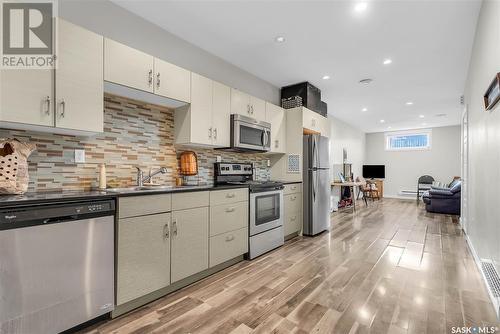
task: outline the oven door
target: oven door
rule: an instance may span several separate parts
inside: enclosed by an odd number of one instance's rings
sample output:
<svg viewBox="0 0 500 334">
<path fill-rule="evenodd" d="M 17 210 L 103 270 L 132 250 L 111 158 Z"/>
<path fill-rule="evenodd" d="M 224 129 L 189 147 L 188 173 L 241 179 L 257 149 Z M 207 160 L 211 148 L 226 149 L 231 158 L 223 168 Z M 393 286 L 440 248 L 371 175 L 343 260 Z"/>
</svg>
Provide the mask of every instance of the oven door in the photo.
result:
<svg viewBox="0 0 500 334">
<path fill-rule="evenodd" d="M 267 191 L 254 193 L 250 193 L 250 236 L 258 234 L 283 225 L 283 190 L 274 190 L 272 191 Z"/>
<path fill-rule="evenodd" d="M 270 129 L 266 128 L 261 125 L 249 123 L 237 120 L 232 123 L 233 129 L 232 147 L 237 149 L 250 150 L 265 152 L 270 150 Z"/>
</svg>

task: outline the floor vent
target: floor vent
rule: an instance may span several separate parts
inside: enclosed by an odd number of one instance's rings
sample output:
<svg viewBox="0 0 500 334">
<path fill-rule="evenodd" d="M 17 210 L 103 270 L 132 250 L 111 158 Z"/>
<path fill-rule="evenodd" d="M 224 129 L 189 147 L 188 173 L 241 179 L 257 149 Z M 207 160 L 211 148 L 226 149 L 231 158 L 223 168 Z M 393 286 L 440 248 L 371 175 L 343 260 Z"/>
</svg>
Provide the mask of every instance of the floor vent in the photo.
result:
<svg viewBox="0 0 500 334">
<path fill-rule="evenodd" d="M 500 296 L 500 277 L 497 272 L 494 265 L 490 262 L 486 262 L 482 261 L 481 263 L 482 269 L 488 284 L 494 297 L 499 298 Z"/>
</svg>

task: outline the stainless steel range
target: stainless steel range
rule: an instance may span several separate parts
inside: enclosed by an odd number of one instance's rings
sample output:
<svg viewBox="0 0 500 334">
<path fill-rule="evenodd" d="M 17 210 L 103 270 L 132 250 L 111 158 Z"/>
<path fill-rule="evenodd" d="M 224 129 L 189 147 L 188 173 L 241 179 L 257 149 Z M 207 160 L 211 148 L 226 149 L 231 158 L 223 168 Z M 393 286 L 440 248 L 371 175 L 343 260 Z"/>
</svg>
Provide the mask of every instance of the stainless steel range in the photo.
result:
<svg viewBox="0 0 500 334">
<path fill-rule="evenodd" d="M 249 253 L 248 257 L 252 259 L 278 247 L 284 244 L 283 219 L 283 183 L 272 181 L 257 181 L 253 180 L 253 165 L 250 163 L 215 163 L 215 181 L 216 185 L 230 184 L 247 185 L 250 193 L 249 198 Z"/>
</svg>

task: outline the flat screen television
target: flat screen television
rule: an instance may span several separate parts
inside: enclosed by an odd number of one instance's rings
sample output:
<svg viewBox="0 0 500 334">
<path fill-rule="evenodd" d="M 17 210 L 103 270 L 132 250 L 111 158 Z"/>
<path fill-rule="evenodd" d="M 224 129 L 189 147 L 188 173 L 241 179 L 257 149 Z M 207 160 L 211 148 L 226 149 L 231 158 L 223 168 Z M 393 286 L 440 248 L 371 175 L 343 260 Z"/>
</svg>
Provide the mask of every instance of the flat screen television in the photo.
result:
<svg viewBox="0 0 500 334">
<path fill-rule="evenodd" d="M 363 177 L 366 178 L 378 178 L 382 179 L 385 178 L 385 165 L 363 165 Z"/>
</svg>

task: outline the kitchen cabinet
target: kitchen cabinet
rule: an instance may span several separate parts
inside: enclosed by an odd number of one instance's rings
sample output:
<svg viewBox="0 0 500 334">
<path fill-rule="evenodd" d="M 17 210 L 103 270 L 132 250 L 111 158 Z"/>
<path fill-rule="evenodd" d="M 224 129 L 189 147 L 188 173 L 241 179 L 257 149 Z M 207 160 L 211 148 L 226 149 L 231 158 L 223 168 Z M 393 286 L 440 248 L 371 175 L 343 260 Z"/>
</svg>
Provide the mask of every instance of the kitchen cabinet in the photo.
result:
<svg viewBox="0 0 500 334">
<path fill-rule="evenodd" d="M 285 238 L 290 238 L 296 235 L 301 231 L 302 227 L 302 185 L 297 183 L 285 185 L 284 194 L 284 232 Z"/>
<path fill-rule="evenodd" d="M 55 72 L 56 95 L 55 106 L 55 126 L 60 128 L 80 130 L 94 132 L 103 132 L 104 119 L 103 74 L 103 37 L 80 27 L 62 20 L 58 20 L 58 51 L 58 66 Z"/>
<path fill-rule="evenodd" d="M 44 126 L 50 131 L 55 132 L 59 129 L 65 129 L 90 132 L 103 132 L 103 37 L 58 18 L 55 25 L 58 31 L 57 66 L 56 70 L 2 70 L 0 88 L 1 92 L 0 111 L 0 120 L 4 122 L 10 122 L 33 126 Z"/>
<path fill-rule="evenodd" d="M 154 91 L 153 81 L 154 71 L 154 57 L 150 55 L 105 37 L 104 42 L 104 80 L 137 89 L 153 93 Z"/>
<path fill-rule="evenodd" d="M 170 230 L 171 218 L 171 213 L 163 213 L 144 216 L 120 219 L 118 223 L 117 258 L 117 304 L 120 305 L 167 286 L 170 284 L 170 250 L 171 234 Z"/>
<path fill-rule="evenodd" d="M 303 124 L 303 128 L 307 129 L 314 133 L 318 133 L 324 136 L 329 137 L 329 123 L 328 118 L 324 117 L 317 113 L 304 107 L 302 109 Z"/>
<path fill-rule="evenodd" d="M 271 123 L 271 148 L 270 153 L 286 153 L 286 113 L 284 109 L 278 106 L 266 102 L 266 121 Z"/>
<path fill-rule="evenodd" d="M 196 208 L 172 212 L 172 224 L 171 231 L 172 235 L 171 244 L 171 279 L 172 283 L 207 269 L 209 264 L 209 226 L 209 211 L 208 207 Z"/>
<path fill-rule="evenodd" d="M 210 267 L 212 267 L 229 260 L 248 252 L 248 227 L 246 227 L 233 231 L 227 232 L 210 238 Z"/>
<path fill-rule="evenodd" d="M 231 113 L 238 114 L 254 118 L 258 120 L 265 120 L 265 101 L 245 93 L 237 89 L 231 88 Z"/>
<path fill-rule="evenodd" d="M 230 88 L 195 73 L 191 73 L 191 104 L 178 108 L 175 112 L 174 120 L 175 126 L 175 140 L 176 144 L 185 144 L 215 147 L 230 147 Z"/>
<path fill-rule="evenodd" d="M 190 103 L 191 87 L 190 83 L 191 79 L 191 73 L 187 70 L 157 58 L 154 58 L 154 70 L 155 74 L 154 79 L 154 90 L 155 94 L 181 101 Z"/>
</svg>

